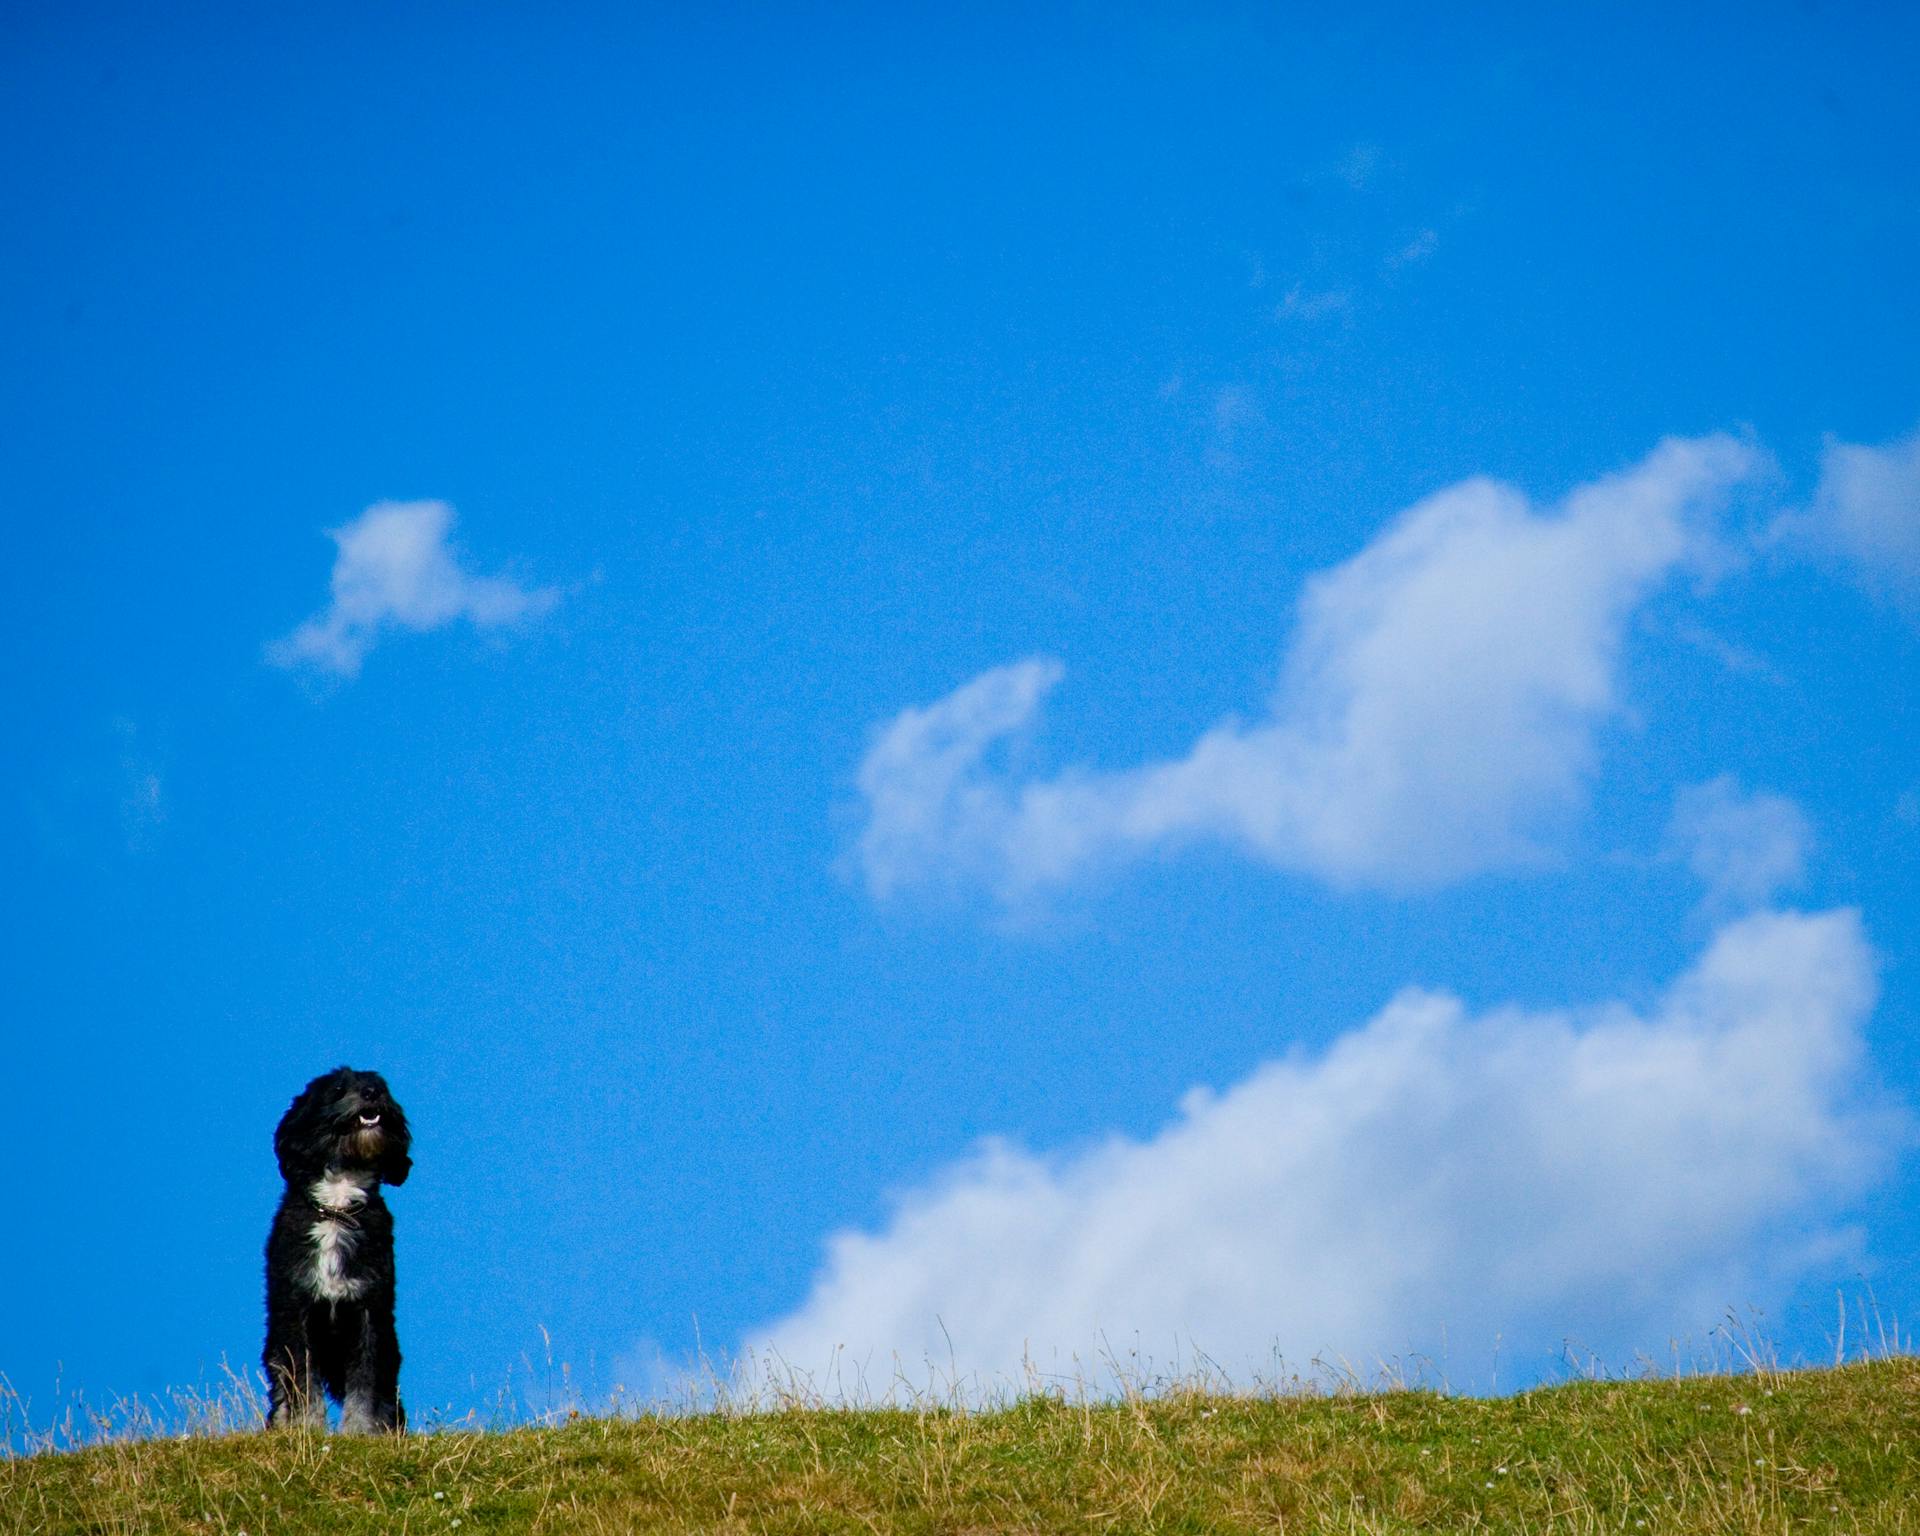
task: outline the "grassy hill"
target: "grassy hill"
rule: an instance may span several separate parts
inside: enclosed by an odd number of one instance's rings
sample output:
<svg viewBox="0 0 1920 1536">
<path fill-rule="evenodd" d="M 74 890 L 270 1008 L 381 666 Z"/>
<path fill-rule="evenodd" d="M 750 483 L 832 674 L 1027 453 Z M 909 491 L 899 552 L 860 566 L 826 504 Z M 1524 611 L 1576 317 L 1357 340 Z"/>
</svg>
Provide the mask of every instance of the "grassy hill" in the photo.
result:
<svg viewBox="0 0 1920 1536">
<path fill-rule="evenodd" d="M 713 1531 L 764 1532 L 1313 1531 L 1920 1532 L 1920 1361 L 1895 1358 L 1830 1370 L 1561 1386 L 1491 1401 L 1413 1392 L 1260 1399 L 1181 1394 L 1089 1406 L 1035 1398 L 989 1413 L 812 1410 L 761 1414 L 582 1419 L 557 1427 L 495 1432 L 446 1431 L 378 1442 L 289 1433 L 122 1441 L 0 1463 L 0 1533 L 407 1533 Z"/>
</svg>

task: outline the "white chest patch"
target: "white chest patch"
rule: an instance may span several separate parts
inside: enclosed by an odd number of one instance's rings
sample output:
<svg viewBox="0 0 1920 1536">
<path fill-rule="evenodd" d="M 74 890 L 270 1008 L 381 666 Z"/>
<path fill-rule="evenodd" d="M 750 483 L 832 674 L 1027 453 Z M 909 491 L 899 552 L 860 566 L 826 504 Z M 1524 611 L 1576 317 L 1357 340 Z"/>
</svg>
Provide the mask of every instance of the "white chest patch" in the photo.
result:
<svg viewBox="0 0 1920 1536">
<path fill-rule="evenodd" d="M 309 1194 L 315 1205 L 344 1214 L 349 1220 L 333 1220 L 316 1214 L 308 1234 L 313 1253 L 307 1288 L 319 1299 L 330 1301 L 356 1301 L 366 1288 L 366 1280 L 352 1276 L 350 1271 L 361 1233 L 354 1221 L 367 1199 L 367 1185 L 344 1175 L 330 1175 L 310 1186 Z"/>
</svg>

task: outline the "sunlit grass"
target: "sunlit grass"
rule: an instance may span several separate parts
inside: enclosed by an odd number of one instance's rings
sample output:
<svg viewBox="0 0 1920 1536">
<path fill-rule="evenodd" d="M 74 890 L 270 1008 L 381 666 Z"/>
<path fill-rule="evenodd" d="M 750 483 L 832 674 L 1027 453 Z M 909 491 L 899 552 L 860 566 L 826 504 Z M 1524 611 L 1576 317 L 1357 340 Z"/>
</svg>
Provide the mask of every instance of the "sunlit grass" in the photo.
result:
<svg viewBox="0 0 1920 1536">
<path fill-rule="evenodd" d="M 1920 1531 L 1920 1361 L 1892 1357 L 1823 1370 L 1780 1371 L 1761 1362 L 1739 1374 L 1565 1384 L 1495 1399 L 1296 1383 L 1285 1393 L 1230 1394 L 1178 1384 L 1101 1399 L 1046 1392 L 975 1409 L 922 1400 L 918 1406 L 852 1409 L 805 1405 L 803 1394 L 725 1400 L 718 1408 L 570 1416 L 548 1425 L 491 1431 L 463 1425 L 395 1439 L 352 1439 L 297 1431 L 239 1432 L 246 1384 L 161 1438 L 157 1422 L 104 1425 L 98 1444 L 0 1462 L 0 1532 L 246 1533 L 756 1531 L 1162 1531 L 1169 1532 L 1497 1530 L 1665 1532 Z"/>
</svg>

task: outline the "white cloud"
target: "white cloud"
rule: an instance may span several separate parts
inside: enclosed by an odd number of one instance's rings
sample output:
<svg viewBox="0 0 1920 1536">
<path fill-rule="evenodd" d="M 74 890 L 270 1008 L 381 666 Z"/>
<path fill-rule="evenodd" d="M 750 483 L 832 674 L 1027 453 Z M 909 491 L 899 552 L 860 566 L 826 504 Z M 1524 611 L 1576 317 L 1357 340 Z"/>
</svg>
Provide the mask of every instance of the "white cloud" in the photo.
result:
<svg viewBox="0 0 1920 1536">
<path fill-rule="evenodd" d="M 1713 513 L 1732 487 L 1761 466 L 1759 451 L 1726 437 L 1667 441 L 1635 468 L 1579 488 L 1551 511 L 1536 510 L 1518 490 L 1484 478 L 1464 481 L 1410 507 L 1354 558 L 1308 581 L 1276 694 L 1264 720 L 1227 719 L 1207 730 L 1183 758 L 1110 773 L 1075 768 L 1051 778 L 1020 779 L 988 759 L 1032 726 L 1061 666 L 1041 658 L 990 671 L 933 705 L 906 711 L 881 730 L 858 776 L 868 812 L 856 859 L 876 897 L 919 884 L 981 883 L 1009 902 L 1098 868 L 1197 840 L 1225 841 L 1266 862 L 1351 887 L 1413 888 L 1541 859 L 1544 833 L 1578 809 L 1597 756 L 1597 729 L 1620 709 L 1619 655 L 1627 619 L 1683 562 L 1711 547 Z"/>
<path fill-rule="evenodd" d="M 1785 796 L 1762 791 L 1748 794 L 1731 774 L 1679 791 L 1665 839 L 1669 855 L 1684 860 L 1706 888 L 1708 907 L 1721 910 L 1756 907 L 1801 882 L 1813 837 L 1811 826 L 1797 805 Z"/>
<path fill-rule="evenodd" d="M 267 648 L 269 660 L 280 666 L 308 665 L 352 677 L 384 629 L 391 627 L 420 631 L 437 629 L 464 618 L 481 630 L 513 624 L 547 612 L 559 599 L 554 588 L 527 589 L 505 576 L 475 576 L 463 568 L 448 538 L 454 518 L 453 508 L 441 501 L 377 502 L 353 522 L 328 532 L 338 550 L 332 573 L 330 606 Z"/>
<path fill-rule="evenodd" d="M 1620 1002 L 1568 1011 L 1473 1013 L 1451 996 L 1411 990 L 1322 1053 L 1270 1062 L 1224 1093 L 1191 1092 L 1174 1121 L 1144 1142 L 1118 1138 L 1072 1156 L 1039 1156 L 996 1142 L 903 1199 L 882 1231 L 837 1233 L 805 1304 L 747 1341 L 825 1386 L 885 1388 L 897 1370 L 924 1381 L 928 1364 L 989 1384 L 1022 1380 L 1025 1358 L 1044 1372 L 1097 1372 L 1102 1341 L 1167 1362 L 1198 1347 L 1244 1382 L 1278 1353 L 1298 1369 L 1317 1356 L 1359 1366 L 1420 1353 L 1481 1384 L 1497 1337 L 1506 1359 L 1538 1366 L 1570 1336 L 1616 1359 L 1709 1329 L 1730 1305 L 1768 1304 L 1808 1265 L 1847 1253 L 1855 1241 L 1833 1212 L 1877 1172 L 1906 1122 L 1858 1099 L 1863 1026 L 1875 999 L 1874 959 L 1852 911 L 1764 914 L 1732 924 L 1644 1016 Z"/>
<path fill-rule="evenodd" d="M 119 742 L 119 815 L 128 853 L 143 853 L 153 848 L 167 820 L 167 799 L 158 761 L 142 746 L 140 729 L 133 720 L 116 716 L 112 725 Z"/>
<path fill-rule="evenodd" d="M 950 872 L 1002 860 L 1015 832 L 1018 815 L 1005 784 L 979 770 L 990 749 L 1022 727 L 1063 674 L 1059 663 L 1038 659 L 990 670 L 926 709 L 906 709 L 889 725 L 863 761 L 857 778 L 870 815 L 858 849 L 872 891 L 884 897 L 905 881 L 926 877 L 929 854 L 940 858 Z"/>
<path fill-rule="evenodd" d="M 1792 529 L 1846 559 L 1863 585 L 1891 599 L 1920 619 L 1920 431 L 1877 448 L 1830 440 L 1823 453 L 1821 474 L 1810 515 L 1795 520 Z"/>
<path fill-rule="evenodd" d="M 1386 260 L 1389 268 L 1417 265 L 1427 260 L 1437 248 L 1440 237 L 1435 229 L 1429 227 L 1422 229 Z"/>
<path fill-rule="evenodd" d="M 1288 291 L 1275 311 L 1276 318 L 1313 321 L 1344 313 L 1351 308 L 1351 297 L 1345 290 L 1329 290 L 1311 291 L 1296 283 Z"/>
<path fill-rule="evenodd" d="M 1354 191 L 1364 190 L 1374 179 L 1381 165 L 1382 155 L 1378 146 L 1363 142 L 1352 145 L 1337 162 L 1336 173 Z"/>
<path fill-rule="evenodd" d="M 1689 616 L 1676 622 L 1673 627 L 1674 638 L 1711 658 L 1732 674 L 1759 680 L 1774 686 L 1789 686 L 1791 681 L 1788 675 L 1765 654 L 1731 641 Z"/>
</svg>

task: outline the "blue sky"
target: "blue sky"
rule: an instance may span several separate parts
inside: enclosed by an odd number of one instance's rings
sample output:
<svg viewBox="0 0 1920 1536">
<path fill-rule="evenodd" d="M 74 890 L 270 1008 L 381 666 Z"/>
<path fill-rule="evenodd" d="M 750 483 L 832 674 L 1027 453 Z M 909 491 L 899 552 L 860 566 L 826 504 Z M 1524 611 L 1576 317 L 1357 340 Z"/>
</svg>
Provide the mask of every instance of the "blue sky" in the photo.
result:
<svg viewBox="0 0 1920 1536">
<path fill-rule="evenodd" d="M 1245 1377 L 1271 1357 L 1437 1355 L 1464 1385 L 1538 1376 L 1571 1338 L 1619 1363 L 1758 1307 L 1788 1351 L 1825 1354 L 1836 1287 L 1911 1314 L 1920 1280 L 1911 1108 L 1920 1098 L 1920 451 L 1918 27 L 1884 6 L 1445 17 L 1387 7 L 1341 22 L 1228 7 L 903 15 L 441 8 L 313 14 L 14 6 L 0 55 L 5 562 L 4 1003 L 16 1164 L 0 1305 L 0 1367 L 22 1391 L 151 1392 L 257 1356 L 273 1123 L 305 1078 L 342 1061 L 385 1071 L 417 1127 L 416 1178 L 397 1193 L 407 1394 L 416 1414 L 486 1401 L 542 1338 L 600 1389 L 706 1346 L 770 1348 L 816 1376 L 914 1374 L 931 1351 L 989 1379 L 1091 1359 L 1103 1337 L 1163 1360 L 1197 1345 Z"/>
</svg>

